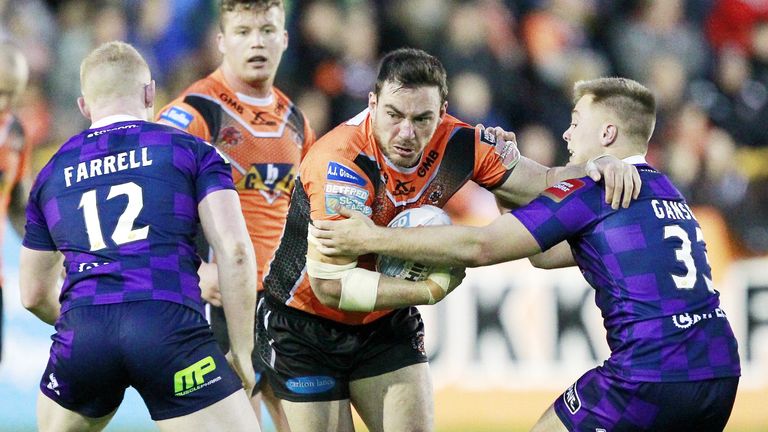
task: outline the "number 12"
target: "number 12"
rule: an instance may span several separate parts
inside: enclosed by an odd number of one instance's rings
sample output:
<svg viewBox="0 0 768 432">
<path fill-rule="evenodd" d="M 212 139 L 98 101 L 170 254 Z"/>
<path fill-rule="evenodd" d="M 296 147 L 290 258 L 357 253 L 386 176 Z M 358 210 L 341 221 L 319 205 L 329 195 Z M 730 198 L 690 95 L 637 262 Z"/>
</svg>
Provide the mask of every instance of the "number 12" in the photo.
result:
<svg viewBox="0 0 768 432">
<path fill-rule="evenodd" d="M 127 195 L 128 199 L 127 207 L 119 218 L 111 237 L 116 245 L 120 245 L 131 242 L 146 239 L 149 231 L 149 226 L 133 229 L 134 222 L 143 208 L 143 188 L 132 182 L 112 186 L 107 197 L 107 201 L 119 195 Z M 96 190 L 89 190 L 82 195 L 78 208 L 83 210 L 86 228 L 90 244 L 90 251 L 96 251 L 107 247 L 102 234 L 101 224 L 99 218 L 96 196 Z"/>
</svg>

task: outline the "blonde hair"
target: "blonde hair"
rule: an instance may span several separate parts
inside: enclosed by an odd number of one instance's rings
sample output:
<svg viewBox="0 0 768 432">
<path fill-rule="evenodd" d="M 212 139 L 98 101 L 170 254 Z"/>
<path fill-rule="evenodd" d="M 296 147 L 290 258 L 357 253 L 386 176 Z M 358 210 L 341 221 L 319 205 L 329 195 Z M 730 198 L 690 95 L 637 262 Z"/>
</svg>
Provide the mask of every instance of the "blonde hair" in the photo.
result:
<svg viewBox="0 0 768 432">
<path fill-rule="evenodd" d="M 80 75 L 81 89 L 83 96 L 88 103 L 97 102 L 101 100 L 135 96 L 139 98 L 139 92 L 151 79 L 148 64 L 134 47 L 126 43 L 118 41 L 111 41 L 103 44 L 91 52 L 82 62 L 80 68 Z"/>
<path fill-rule="evenodd" d="M 647 88 L 634 80 L 618 77 L 610 77 L 584 81 L 579 81 L 574 86 L 574 104 L 585 95 L 590 95 L 594 96 L 592 103 L 607 109 L 616 116 L 628 135 L 637 141 L 648 142 L 654 129 L 656 117 L 656 106 L 654 94 Z"/>
</svg>

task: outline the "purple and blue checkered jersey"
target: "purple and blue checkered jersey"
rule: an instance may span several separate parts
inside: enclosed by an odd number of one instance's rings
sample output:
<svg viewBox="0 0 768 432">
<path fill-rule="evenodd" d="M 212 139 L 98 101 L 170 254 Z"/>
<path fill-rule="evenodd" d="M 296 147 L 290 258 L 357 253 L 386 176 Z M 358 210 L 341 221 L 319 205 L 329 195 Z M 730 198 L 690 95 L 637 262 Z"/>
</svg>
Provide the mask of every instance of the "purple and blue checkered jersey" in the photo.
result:
<svg viewBox="0 0 768 432">
<path fill-rule="evenodd" d="M 543 251 L 567 239 L 577 264 L 587 281 L 596 291 L 596 303 L 602 313 L 611 355 L 604 366 L 610 372 L 630 380 L 652 382 L 692 381 L 741 375 L 737 343 L 724 311 L 720 308 L 719 293 L 714 289 L 702 231 L 685 199 L 667 177 L 643 162 L 637 166 L 643 185 L 639 197 L 626 209 L 615 210 L 605 203 L 605 188 L 588 177 L 564 181 L 547 190 L 530 204 L 512 212 L 534 236 Z"/>
<path fill-rule="evenodd" d="M 62 312 L 78 306 L 119 303 L 143 300 L 164 300 L 186 305 L 203 312 L 197 273 L 200 260 L 195 251 L 194 240 L 199 222 L 197 206 L 209 193 L 224 189 L 234 189 L 230 167 L 214 148 L 201 140 L 169 126 L 137 120 L 119 122 L 87 130 L 65 142 L 40 173 L 31 192 L 27 212 L 27 224 L 23 245 L 31 249 L 48 251 L 59 250 L 64 254 L 66 275 L 60 298 Z"/>
</svg>

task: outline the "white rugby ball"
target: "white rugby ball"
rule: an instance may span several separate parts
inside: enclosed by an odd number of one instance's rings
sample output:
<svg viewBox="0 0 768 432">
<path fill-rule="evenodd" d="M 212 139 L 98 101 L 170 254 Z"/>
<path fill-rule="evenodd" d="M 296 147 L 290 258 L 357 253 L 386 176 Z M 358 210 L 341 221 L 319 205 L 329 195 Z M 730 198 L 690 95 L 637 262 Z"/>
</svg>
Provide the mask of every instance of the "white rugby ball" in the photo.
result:
<svg viewBox="0 0 768 432">
<path fill-rule="evenodd" d="M 449 225 L 452 223 L 450 218 L 447 213 L 440 208 L 430 205 L 425 205 L 420 207 L 408 209 L 397 215 L 388 225 L 388 227 L 397 228 L 428 226 Z M 433 267 L 431 266 L 384 255 L 380 255 L 377 260 L 377 270 L 381 273 L 385 275 L 411 281 L 420 281 L 426 279 L 431 272 Z"/>
</svg>

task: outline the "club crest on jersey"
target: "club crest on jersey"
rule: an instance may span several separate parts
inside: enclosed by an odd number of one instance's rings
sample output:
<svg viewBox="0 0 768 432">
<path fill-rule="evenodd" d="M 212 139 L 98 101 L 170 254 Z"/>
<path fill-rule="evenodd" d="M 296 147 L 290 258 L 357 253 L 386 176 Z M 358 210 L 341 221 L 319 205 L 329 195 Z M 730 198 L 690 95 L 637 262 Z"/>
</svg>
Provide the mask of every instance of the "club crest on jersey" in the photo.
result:
<svg viewBox="0 0 768 432">
<path fill-rule="evenodd" d="M 295 169 L 293 164 L 283 163 L 267 163 L 263 164 L 253 164 L 251 167 L 236 184 L 237 190 L 258 190 L 270 204 L 283 193 L 290 194 L 293 188 L 295 180 Z"/>
<path fill-rule="evenodd" d="M 343 165 L 337 162 L 329 161 L 327 169 L 327 180 L 349 183 L 361 186 L 365 186 L 368 182 L 356 172 L 350 168 Z"/>
<path fill-rule="evenodd" d="M 232 126 L 228 126 L 221 130 L 219 137 L 218 144 L 220 145 L 232 147 L 237 145 L 241 143 L 243 138 L 242 134 L 236 127 Z"/>
<path fill-rule="evenodd" d="M 193 119 L 193 115 L 182 109 L 178 107 L 174 106 L 168 110 L 161 115 L 161 119 L 166 121 L 179 128 L 186 130 L 189 126 Z"/>
<path fill-rule="evenodd" d="M 563 181 L 545 190 L 542 194 L 556 202 L 561 202 L 565 198 L 577 190 L 585 186 L 585 182 L 578 179 L 568 179 L 570 180 Z"/>
</svg>

